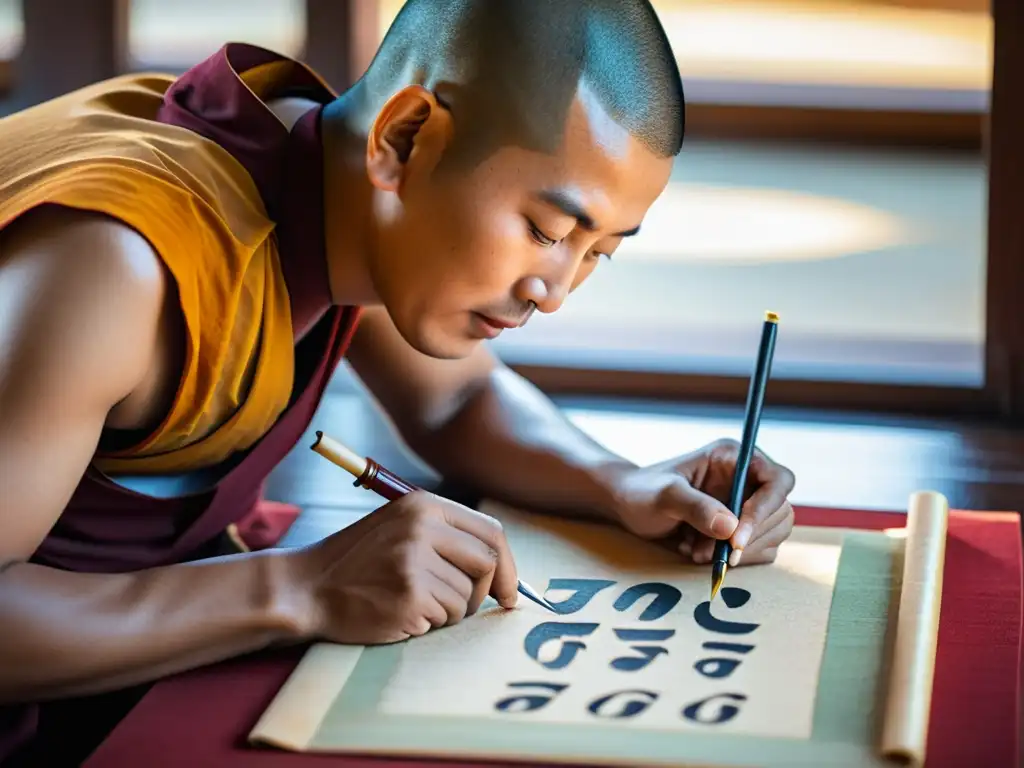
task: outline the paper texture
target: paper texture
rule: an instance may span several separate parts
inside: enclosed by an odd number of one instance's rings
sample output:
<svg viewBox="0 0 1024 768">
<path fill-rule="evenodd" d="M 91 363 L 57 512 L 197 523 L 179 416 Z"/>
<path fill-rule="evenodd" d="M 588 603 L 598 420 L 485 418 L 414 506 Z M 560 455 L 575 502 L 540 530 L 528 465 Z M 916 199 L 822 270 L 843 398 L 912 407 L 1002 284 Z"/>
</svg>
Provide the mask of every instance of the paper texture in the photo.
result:
<svg viewBox="0 0 1024 768">
<path fill-rule="evenodd" d="M 538 588 L 561 610 L 558 617 L 522 598 L 516 611 L 490 608 L 468 621 L 408 643 L 379 703 L 381 713 L 525 720 L 621 728 L 730 732 L 807 739 L 811 730 L 815 696 L 840 546 L 820 531 L 788 541 L 773 566 L 730 569 L 720 597 L 709 606 L 709 568 L 683 565 L 678 554 L 622 534 L 619 530 L 490 509 L 505 524 L 521 578 Z"/>
<path fill-rule="evenodd" d="M 902 563 L 902 578 L 881 746 L 883 756 L 900 760 L 903 765 L 919 766 L 924 764 L 936 653 L 949 512 L 947 500 L 939 493 L 921 492 L 911 495 L 905 532 L 906 541 Z"/>
</svg>

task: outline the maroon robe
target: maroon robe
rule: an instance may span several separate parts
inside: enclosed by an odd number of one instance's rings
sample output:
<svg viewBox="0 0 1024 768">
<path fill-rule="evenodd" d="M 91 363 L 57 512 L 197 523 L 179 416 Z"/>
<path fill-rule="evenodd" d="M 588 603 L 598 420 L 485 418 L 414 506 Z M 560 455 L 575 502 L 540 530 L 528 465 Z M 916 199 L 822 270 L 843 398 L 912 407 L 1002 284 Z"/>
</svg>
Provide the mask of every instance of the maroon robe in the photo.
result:
<svg viewBox="0 0 1024 768">
<path fill-rule="evenodd" d="M 315 324 L 296 346 L 295 384 L 291 402 L 273 427 L 211 490 L 176 498 L 156 498 L 123 488 L 90 466 L 60 519 L 32 557 L 34 563 L 78 572 L 109 573 L 132 571 L 190 560 L 258 506 L 264 480 L 306 431 L 328 383 L 350 341 L 358 320 L 359 308 L 332 307 L 327 274 L 324 233 L 323 158 L 320 131 L 321 108 L 310 111 L 289 132 L 235 74 L 284 57 L 248 44 L 229 44 L 181 76 L 168 90 L 157 119 L 195 132 L 223 146 L 253 177 L 275 229 L 296 330 Z M 0 708 L 0 763 L 37 731 L 41 708 L 35 705 Z M 295 67 L 289 83 L 275 97 L 300 96 L 325 105 L 336 96 L 300 65 Z M 42 706 L 58 711 L 60 704 Z"/>
</svg>

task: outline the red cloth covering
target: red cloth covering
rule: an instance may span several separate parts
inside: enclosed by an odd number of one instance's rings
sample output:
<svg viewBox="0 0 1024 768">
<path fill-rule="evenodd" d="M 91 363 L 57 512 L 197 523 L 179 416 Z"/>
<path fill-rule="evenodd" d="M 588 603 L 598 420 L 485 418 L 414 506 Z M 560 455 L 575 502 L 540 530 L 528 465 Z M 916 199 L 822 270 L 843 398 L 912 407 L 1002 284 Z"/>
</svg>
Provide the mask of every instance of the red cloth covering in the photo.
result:
<svg viewBox="0 0 1024 768">
<path fill-rule="evenodd" d="M 273 547 L 282 539 L 301 512 L 300 508 L 294 505 L 264 499 L 259 502 L 248 515 L 239 520 L 236 526 L 239 537 L 248 549 L 255 551 Z"/>
<path fill-rule="evenodd" d="M 1018 766 L 1022 564 L 1020 523 L 1017 514 L 956 511 L 951 514 L 947 551 L 926 768 L 1005 767 Z M 312 768 L 316 766 L 391 768 L 429 764 L 423 761 L 302 754 L 248 747 L 245 737 L 301 658 L 301 649 L 250 656 L 187 673 L 157 684 L 82 768 L 121 768 L 140 765 L 149 768 Z M 893 513 L 805 508 L 796 510 L 799 524 L 877 529 L 902 526 L 906 516 Z M 434 761 L 433 765 L 484 765 Z"/>
</svg>

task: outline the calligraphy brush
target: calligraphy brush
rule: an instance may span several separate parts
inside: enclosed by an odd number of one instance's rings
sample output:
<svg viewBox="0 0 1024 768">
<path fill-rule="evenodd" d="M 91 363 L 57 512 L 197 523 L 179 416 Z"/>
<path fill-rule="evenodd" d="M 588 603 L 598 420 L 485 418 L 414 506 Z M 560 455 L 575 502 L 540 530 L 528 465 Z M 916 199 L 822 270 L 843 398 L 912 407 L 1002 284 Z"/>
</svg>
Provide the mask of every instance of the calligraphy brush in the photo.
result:
<svg viewBox="0 0 1024 768">
<path fill-rule="evenodd" d="M 317 453 L 348 472 L 356 478 L 354 485 L 368 489 L 389 500 L 394 500 L 419 489 L 394 474 L 369 457 L 361 457 L 336 440 L 326 435 L 321 431 L 316 431 L 317 441 L 310 447 Z M 519 579 L 518 584 L 518 592 L 539 605 L 553 612 L 558 612 L 555 608 L 530 586 Z"/>
<path fill-rule="evenodd" d="M 749 466 L 752 459 L 773 357 L 778 326 L 778 315 L 773 312 L 766 312 L 755 369 L 750 382 L 746 404 L 743 430 L 728 507 L 736 517 L 740 519 Z M 711 599 L 713 601 L 724 581 L 733 547 L 728 540 L 718 540 L 715 545 L 712 561 L 712 576 Z"/>
</svg>

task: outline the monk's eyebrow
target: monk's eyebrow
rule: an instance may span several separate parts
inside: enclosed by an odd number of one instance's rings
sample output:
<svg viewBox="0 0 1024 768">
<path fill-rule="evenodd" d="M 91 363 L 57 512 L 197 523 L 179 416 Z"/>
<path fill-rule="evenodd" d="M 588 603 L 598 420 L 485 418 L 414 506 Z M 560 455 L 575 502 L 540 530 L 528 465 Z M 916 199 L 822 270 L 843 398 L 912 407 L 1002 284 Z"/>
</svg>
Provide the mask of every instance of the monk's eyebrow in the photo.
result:
<svg viewBox="0 0 1024 768">
<path fill-rule="evenodd" d="M 584 207 L 566 191 L 557 190 L 543 190 L 537 195 L 540 200 L 558 209 L 566 215 L 575 218 L 581 227 L 592 232 L 598 228 L 594 219 Z M 631 237 L 639 233 L 640 229 L 639 225 L 634 228 L 613 234 L 614 237 Z"/>
</svg>

